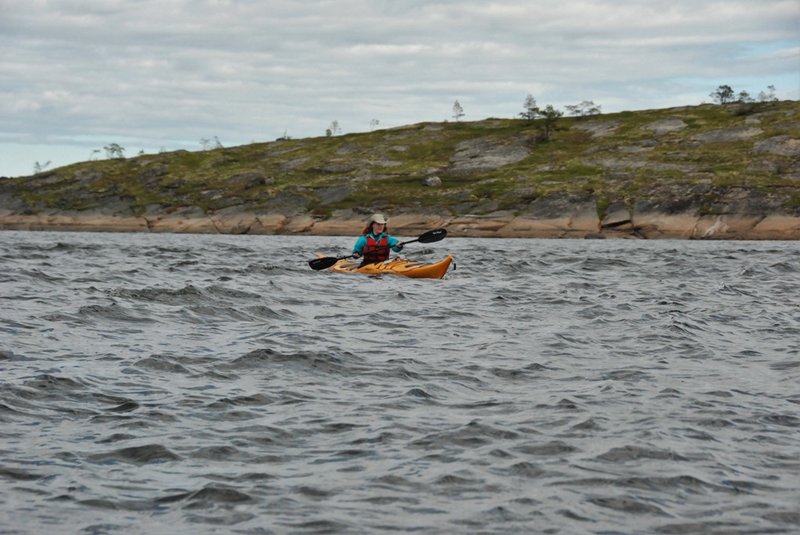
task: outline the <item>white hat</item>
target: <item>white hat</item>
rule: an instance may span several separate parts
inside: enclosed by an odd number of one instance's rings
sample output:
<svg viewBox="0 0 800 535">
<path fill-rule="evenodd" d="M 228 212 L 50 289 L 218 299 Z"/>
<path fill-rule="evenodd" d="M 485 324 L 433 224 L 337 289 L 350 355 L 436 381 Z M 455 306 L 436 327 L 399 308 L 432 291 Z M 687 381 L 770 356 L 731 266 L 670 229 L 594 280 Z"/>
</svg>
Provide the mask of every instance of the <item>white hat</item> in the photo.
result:
<svg viewBox="0 0 800 535">
<path fill-rule="evenodd" d="M 387 219 L 382 214 L 378 213 L 374 214 L 370 217 L 370 223 L 386 224 L 387 223 Z"/>
</svg>

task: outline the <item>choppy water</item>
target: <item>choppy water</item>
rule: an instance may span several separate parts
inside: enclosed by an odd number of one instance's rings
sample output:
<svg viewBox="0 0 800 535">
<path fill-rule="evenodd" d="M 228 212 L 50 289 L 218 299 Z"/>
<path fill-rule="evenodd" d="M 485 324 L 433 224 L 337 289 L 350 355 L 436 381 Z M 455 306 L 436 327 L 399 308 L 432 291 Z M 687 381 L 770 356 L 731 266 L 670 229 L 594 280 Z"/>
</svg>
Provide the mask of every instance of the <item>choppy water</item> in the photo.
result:
<svg viewBox="0 0 800 535">
<path fill-rule="evenodd" d="M 456 533 L 663 534 L 799 533 L 800 520 L 800 242 L 577 241 L 456 239 L 405 248 L 409 257 L 435 259 L 452 252 L 459 266 L 442 281 L 376 278 L 311 271 L 305 262 L 317 252 L 346 253 L 351 238 L 213 236 L 2 232 L 0 246 L 0 533 Z"/>
</svg>

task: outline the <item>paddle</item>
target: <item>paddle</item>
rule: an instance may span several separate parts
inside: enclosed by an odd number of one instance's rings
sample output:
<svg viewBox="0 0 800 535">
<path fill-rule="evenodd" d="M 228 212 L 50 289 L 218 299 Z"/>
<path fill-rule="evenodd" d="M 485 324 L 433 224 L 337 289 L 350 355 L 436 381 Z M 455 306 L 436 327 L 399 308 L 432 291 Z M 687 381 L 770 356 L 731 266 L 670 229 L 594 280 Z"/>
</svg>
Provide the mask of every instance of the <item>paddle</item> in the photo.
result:
<svg viewBox="0 0 800 535">
<path fill-rule="evenodd" d="M 446 229 L 442 228 L 425 232 L 417 238 L 403 242 L 400 242 L 399 245 L 404 245 L 410 243 L 416 242 L 425 243 L 431 243 L 439 241 L 445 238 L 447 234 Z"/>
<path fill-rule="evenodd" d="M 440 228 L 425 232 L 417 238 L 403 242 L 399 242 L 398 245 L 403 245 L 414 242 L 427 243 L 431 243 L 439 241 L 446 237 L 447 232 L 445 228 Z M 341 260 L 346 259 L 353 258 L 353 254 L 340 257 L 324 257 L 311 260 L 308 262 L 310 267 L 315 270 L 321 270 L 329 268 Z"/>
</svg>

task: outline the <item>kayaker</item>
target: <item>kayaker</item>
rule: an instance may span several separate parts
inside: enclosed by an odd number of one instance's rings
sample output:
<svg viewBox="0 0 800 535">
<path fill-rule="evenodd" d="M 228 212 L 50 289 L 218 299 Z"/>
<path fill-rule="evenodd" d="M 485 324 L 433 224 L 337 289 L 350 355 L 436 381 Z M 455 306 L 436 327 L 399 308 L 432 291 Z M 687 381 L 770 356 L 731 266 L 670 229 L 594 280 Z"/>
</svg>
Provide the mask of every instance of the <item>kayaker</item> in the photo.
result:
<svg viewBox="0 0 800 535">
<path fill-rule="evenodd" d="M 352 253 L 355 258 L 363 257 L 362 265 L 380 262 L 382 262 L 388 259 L 390 249 L 398 253 L 403 249 L 403 243 L 396 238 L 388 234 L 387 220 L 382 214 L 376 213 L 369 218 L 367 225 L 362 232 L 362 236 L 359 237 L 354 245 Z"/>
</svg>

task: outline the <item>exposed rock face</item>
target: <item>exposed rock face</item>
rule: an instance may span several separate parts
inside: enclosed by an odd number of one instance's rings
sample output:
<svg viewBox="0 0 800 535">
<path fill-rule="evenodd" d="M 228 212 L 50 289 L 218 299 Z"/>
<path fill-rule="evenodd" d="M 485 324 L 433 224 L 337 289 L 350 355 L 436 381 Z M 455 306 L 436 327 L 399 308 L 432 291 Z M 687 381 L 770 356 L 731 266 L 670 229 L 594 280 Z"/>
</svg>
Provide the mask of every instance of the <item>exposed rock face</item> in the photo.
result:
<svg viewBox="0 0 800 535">
<path fill-rule="evenodd" d="M 524 159 L 530 154 L 530 149 L 524 146 L 522 142 L 515 140 L 509 144 L 506 139 L 500 142 L 489 137 L 464 141 L 458 144 L 455 153 L 451 159 L 453 172 L 467 172 L 494 169 L 515 163 Z"/>
<path fill-rule="evenodd" d="M 538 198 L 531 202 L 522 210 L 521 214 L 524 218 L 532 220 L 554 220 L 566 217 L 572 217 L 578 213 L 582 218 L 591 215 L 596 219 L 597 213 L 596 200 L 592 194 L 588 193 L 557 192 L 555 193 Z"/>
<path fill-rule="evenodd" d="M 274 182 L 274 180 L 268 177 L 263 172 L 249 172 L 247 173 L 239 174 L 231 176 L 227 180 L 228 187 L 234 189 L 246 189 L 268 184 L 269 183 Z"/>
<path fill-rule="evenodd" d="M 575 126 L 577 129 L 585 131 L 592 135 L 593 138 L 605 138 L 613 135 L 619 127 L 621 123 L 617 121 L 596 120 L 591 122 L 581 123 Z"/>
<path fill-rule="evenodd" d="M 667 119 L 659 120 L 644 126 L 644 128 L 651 130 L 654 134 L 660 136 L 672 132 L 682 130 L 688 126 L 686 122 L 678 118 L 669 118 Z"/>
<path fill-rule="evenodd" d="M 551 217 L 525 215 L 519 216 L 503 212 L 486 215 L 447 216 L 419 214 L 404 214 L 391 218 L 393 235 L 414 236 L 433 228 L 446 227 L 451 237 L 552 238 L 632 238 L 792 240 L 800 239 L 800 216 L 693 216 L 679 213 L 653 212 L 642 213 L 629 220 L 623 212 L 616 215 L 625 219 L 601 224 L 596 214 L 587 206 L 585 211 L 572 211 Z M 209 233 L 272 235 L 280 234 L 357 235 L 364 226 L 363 217 L 317 219 L 308 215 L 252 214 L 236 212 L 195 217 L 172 215 L 152 218 L 138 217 L 103 216 L 80 213 L 61 213 L 30 215 L 0 213 L 2 229 L 31 230 Z"/>
<path fill-rule="evenodd" d="M 441 178 L 435 175 L 432 175 L 422 180 L 422 184 L 429 187 L 438 187 L 442 185 L 442 181 Z"/>
<path fill-rule="evenodd" d="M 718 143 L 747 140 L 759 135 L 764 132 L 760 128 L 743 126 L 745 127 L 736 127 L 719 129 L 696 135 L 692 137 L 693 141 Z"/>
<path fill-rule="evenodd" d="M 325 206 L 334 203 L 345 200 L 352 195 L 354 188 L 349 185 L 340 186 L 331 188 L 317 189 L 315 193 L 321 205 Z"/>
<path fill-rule="evenodd" d="M 792 157 L 800 157 L 800 139 L 793 139 L 786 135 L 781 135 L 756 143 L 753 148 L 753 153 L 766 153 L 783 156 Z"/>
</svg>

